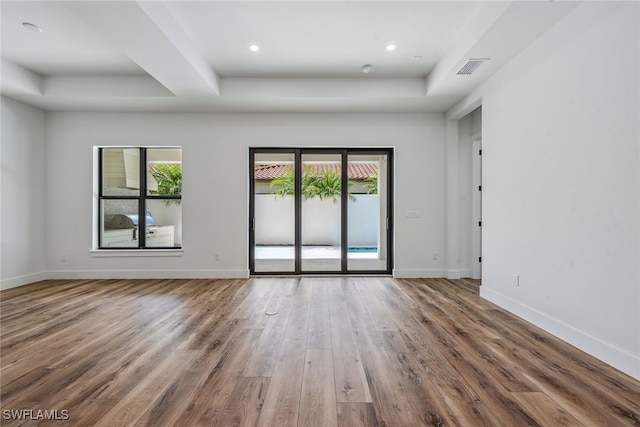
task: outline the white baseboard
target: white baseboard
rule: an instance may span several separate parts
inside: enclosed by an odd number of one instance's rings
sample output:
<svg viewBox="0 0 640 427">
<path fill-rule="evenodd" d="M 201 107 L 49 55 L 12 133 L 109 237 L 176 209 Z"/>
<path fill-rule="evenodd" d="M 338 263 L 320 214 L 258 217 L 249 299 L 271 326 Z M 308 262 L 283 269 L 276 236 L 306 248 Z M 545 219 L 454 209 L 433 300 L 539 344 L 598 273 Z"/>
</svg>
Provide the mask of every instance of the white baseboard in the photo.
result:
<svg viewBox="0 0 640 427">
<path fill-rule="evenodd" d="M 448 270 L 447 273 L 446 278 L 454 280 L 455 279 L 459 279 L 462 277 L 461 274 L 461 270 Z"/>
<path fill-rule="evenodd" d="M 36 273 L 33 273 L 26 275 L 5 279 L 0 282 L 0 290 L 3 290 L 21 286 L 36 282 L 41 281 L 46 279 L 46 272 L 40 272 Z"/>
<path fill-rule="evenodd" d="M 249 278 L 249 270 L 171 270 L 59 270 L 47 272 L 47 279 L 60 280 L 83 279 L 164 279 L 194 279 L 198 278 L 209 279 L 244 278 Z"/>
<path fill-rule="evenodd" d="M 393 269 L 393 277 L 396 278 L 441 278 L 446 277 L 446 271 L 441 269 Z"/>
<path fill-rule="evenodd" d="M 561 321 L 550 316 L 534 308 L 530 307 L 486 286 L 480 286 L 480 293 L 481 297 L 503 308 L 537 326 L 621 371 L 635 378 L 640 380 L 640 357 L 631 354 Z"/>
<path fill-rule="evenodd" d="M 209 278 L 213 279 L 236 278 L 250 278 L 249 270 L 176 270 L 55 270 L 43 272 L 2 280 L 0 289 L 7 289 L 28 284 L 47 279 L 56 280 L 95 279 L 154 279 Z M 392 277 L 403 278 L 438 278 L 447 277 L 446 270 L 436 269 L 394 269 Z"/>
</svg>

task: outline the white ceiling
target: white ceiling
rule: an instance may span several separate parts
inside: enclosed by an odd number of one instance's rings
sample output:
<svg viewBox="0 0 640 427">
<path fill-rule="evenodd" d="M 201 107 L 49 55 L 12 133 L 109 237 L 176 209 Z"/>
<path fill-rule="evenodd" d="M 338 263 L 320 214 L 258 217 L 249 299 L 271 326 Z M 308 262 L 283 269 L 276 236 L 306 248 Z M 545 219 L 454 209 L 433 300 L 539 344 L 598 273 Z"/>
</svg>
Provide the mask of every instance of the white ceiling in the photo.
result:
<svg viewBox="0 0 640 427">
<path fill-rule="evenodd" d="M 298 112 L 389 111 L 445 111 L 576 8 L 577 2 L 501 1 L 168 1 L 0 1 L 1 20 L 2 93 L 47 110 L 150 111 L 294 111 Z M 457 70 L 470 58 L 492 58 L 469 77 L 456 75 Z M 43 32 L 33 32 L 23 27 L 24 21 L 38 25 Z M 260 46 L 260 52 L 251 52 L 248 47 L 252 42 Z M 362 74 L 363 64 L 372 64 L 371 73 Z M 398 48 L 390 52 L 384 47 L 393 42 Z"/>
</svg>

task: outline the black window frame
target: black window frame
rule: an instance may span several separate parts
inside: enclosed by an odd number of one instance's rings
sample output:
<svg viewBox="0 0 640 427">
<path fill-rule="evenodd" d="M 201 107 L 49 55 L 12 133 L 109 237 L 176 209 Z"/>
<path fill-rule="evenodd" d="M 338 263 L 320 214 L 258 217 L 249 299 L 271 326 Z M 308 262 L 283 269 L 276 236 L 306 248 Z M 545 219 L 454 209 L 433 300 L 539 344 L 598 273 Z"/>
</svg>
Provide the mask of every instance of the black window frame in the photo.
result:
<svg viewBox="0 0 640 427">
<path fill-rule="evenodd" d="M 140 230 L 146 230 L 147 226 L 147 200 L 180 200 L 180 205 L 182 198 L 182 192 L 178 195 L 151 195 L 147 194 L 147 150 L 176 149 L 182 150 L 182 147 L 155 147 L 123 146 L 106 146 L 98 148 L 98 208 L 97 212 L 98 218 L 98 250 L 137 250 L 182 249 L 182 244 L 171 246 L 146 246 L 146 232 L 140 232 Z M 104 200 L 136 200 L 138 203 L 138 246 L 132 246 L 104 247 L 102 241 L 103 237 L 102 232 L 105 228 L 104 220 L 101 208 Z M 115 195 L 104 195 L 104 167 L 103 156 L 104 150 L 110 150 L 113 149 L 139 149 L 139 192 L 137 196 Z"/>
</svg>

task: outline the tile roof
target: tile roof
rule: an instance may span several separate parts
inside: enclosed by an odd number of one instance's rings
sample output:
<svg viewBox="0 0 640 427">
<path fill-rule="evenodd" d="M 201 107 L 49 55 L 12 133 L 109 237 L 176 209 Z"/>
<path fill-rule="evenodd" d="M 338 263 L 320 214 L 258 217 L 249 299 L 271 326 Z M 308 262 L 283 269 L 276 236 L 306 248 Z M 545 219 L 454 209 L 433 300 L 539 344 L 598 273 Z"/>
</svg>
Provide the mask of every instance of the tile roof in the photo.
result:
<svg viewBox="0 0 640 427">
<path fill-rule="evenodd" d="M 364 180 L 376 175 L 377 175 L 378 171 L 378 164 L 374 163 L 349 163 L 348 166 L 348 175 L 350 179 L 359 180 Z"/>
<path fill-rule="evenodd" d="M 289 170 L 290 166 L 288 165 L 269 164 L 263 165 L 257 164 L 254 168 L 254 179 L 259 180 L 271 180 L 283 175 Z"/>
<path fill-rule="evenodd" d="M 254 168 L 254 178 L 257 180 L 271 180 L 283 175 L 291 168 L 291 165 L 277 164 L 256 164 Z M 350 179 L 357 180 L 365 180 L 372 176 L 376 175 L 378 170 L 378 165 L 375 163 L 350 163 L 348 166 L 348 175 Z M 316 173 L 320 173 L 326 171 L 340 172 L 340 165 L 334 164 L 314 164 L 307 166 L 312 168 Z"/>
</svg>

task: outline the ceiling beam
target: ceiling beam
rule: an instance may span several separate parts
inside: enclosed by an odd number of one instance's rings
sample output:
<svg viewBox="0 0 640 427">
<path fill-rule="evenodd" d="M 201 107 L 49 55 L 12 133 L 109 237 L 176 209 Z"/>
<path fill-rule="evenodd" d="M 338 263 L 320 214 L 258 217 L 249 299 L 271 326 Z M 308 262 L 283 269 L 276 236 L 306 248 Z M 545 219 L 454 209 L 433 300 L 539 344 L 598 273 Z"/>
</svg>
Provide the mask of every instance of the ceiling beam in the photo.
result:
<svg viewBox="0 0 640 427">
<path fill-rule="evenodd" d="M 79 98 L 104 97 L 110 98 L 121 97 L 125 97 L 129 98 L 134 97 L 164 97 L 174 97 L 172 93 L 170 92 L 156 80 L 150 76 L 146 75 L 139 75 L 135 76 L 49 76 L 44 78 L 44 96 L 57 97 L 67 96 L 71 98 Z"/>
<path fill-rule="evenodd" d="M 488 78 L 521 53 L 525 48 L 552 28 L 574 10 L 581 3 L 577 2 L 539 2 L 515 1 L 510 3 L 504 2 L 486 3 L 455 45 L 427 78 L 426 96 L 454 95 L 460 98 L 472 91 Z M 491 58 L 471 75 L 457 75 L 457 71 L 470 58 Z"/>
<path fill-rule="evenodd" d="M 2 76 L 0 89 L 2 94 L 11 95 L 21 94 L 36 95 L 43 95 L 44 80 L 42 76 L 32 71 L 2 58 L 1 67 L 1 74 Z"/>
<path fill-rule="evenodd" d="M 510 2 L 505 1 L 503 2 L 488 2 L 482 5 L 470 23 L 466 27 L 455 43 L 429 74 L 426 79 L 426 95 L 430 95 L 438 91 L 443 82 L 450 76 L 453 68 L 463 60 L 472 48 L 485 34 L 491 27 L 503 14 L 510 4 Z"/>
<path fill-rule="evenodd" d="M 347 97 L 360 98 L 407 97 L 423 97 L 425 90 L 425 82 L 423 78 L 372 78 L 368 77 L 360 78 L 262 78 L 240 77 L 227 77 L 222 79 L 222 93 L 223 97 L 284 98 L 343 98 Z"/>
<path fill-rule="evenodd" d="M 107 41 L 123 52 L 149 74 L 176 96 L 219 96 L 219 78 L 215 71 L 202 56 L 162 2 L 113 1 L 115 2 L 67 2 L 66 6 L 104 37 Z"/>
</svg>

